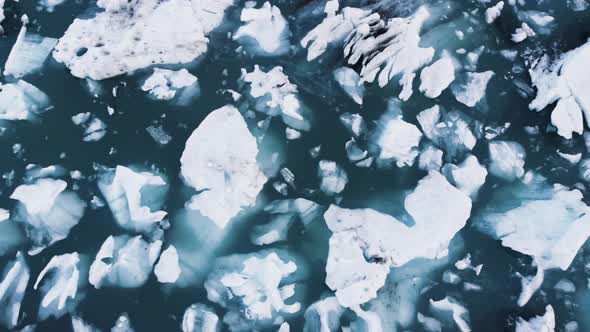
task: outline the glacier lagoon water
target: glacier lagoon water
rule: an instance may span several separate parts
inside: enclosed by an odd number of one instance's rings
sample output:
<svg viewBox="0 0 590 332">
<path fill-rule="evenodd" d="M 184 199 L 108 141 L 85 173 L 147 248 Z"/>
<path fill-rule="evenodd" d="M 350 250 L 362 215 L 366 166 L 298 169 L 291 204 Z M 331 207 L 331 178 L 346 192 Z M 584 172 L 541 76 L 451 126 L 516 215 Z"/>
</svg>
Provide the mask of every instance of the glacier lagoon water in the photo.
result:
<svg viewBox="0 0 590 332">
<path fill-rule="evenodd" d="M 95 99 L 90 95 L 83 81 L 71 75 L 66 67 L 49 58 L 41 72 L 25 77 L 50 97 L 54 107 L 37 122 L 5 122 L 0 140 L 1 172 L 6 175 L 14 170 L 14 181 L 3 178 L 0 202 L 6 209 L 16 204 L 8 198 L 23 176 L 27 164 L 60 165 L 69 170 L 80 170 L 87 178 L 76 182 L 76 190 L 87 203 L 98 191 L 95 181 L 96 165 L 138 165 L 154 167 L 167 176 L 170 187 L 165 206 L 170 215 L 171 229 L 166 232 L 165 247 L 169 240 L 189 246 L 207 245 L 205 240 L 185 228 L 184 205 L 190 194 L 179 177 L 181 155 L 188 136 L 211 111 L 233 102 L 224 89 L 240 90 L 238 83 L 241 68 L 283 66 L 292 83 L 298 85 L 301 98 L 313 112 L 314 128 L 301 139 L 286 142 L 283 135 L 284 124 L 273 118 L 261 149 L 284 150 L 282 165 L 294 173 L 297 186 L 287 197 L 308 197 L 326 206 L 333 202 L 330 198 L 304 190 L 317 187 L 316 170 L 317 161 L 309 155 L 309 149 L 321 143 L 321 158 L 336 161 L 345 168 L 350 180 L 338 205 L 353 208 L 369 207 L 396 216 L 403 208 L 402 194 L 412 190 L 425 172 L 412 168 L 375 169 L 354 167 L 348 161 L 343 146 L 350 136 L 337 118 L 343 112 L 361 113 L 368 122 L 377 121 L 387 108 L 388 99 L 399 92 L 397 87 L 369 87 L 362 106 L 358 106 L 345 96 L 332 77 L 332 70 L 343 64 L 342 58 L 330 53 L 320 61 L 308 62 L 298 42 L 306 32 L 321 21 L 310 12 L 321 5 L 312 1 L 277 1 L 278 5 L 290 24 L 292 49 L 288 55 L 271 57 L 256 56 L 238 50 L 239 44 L 227 36 L 239 26 L 240 3 L 229 9 L 222 25 L 208 36 L 211 41 L 206 55 L 187 68 L 199 79 L 200 95 L 190 106 L 176 106 L 147 98 L 139 87 L 150 71 L 146 70 L 101 81 L 104 94 Z M 583 246 L 568 272 L 553 270 L 548 272 L 542 290 L 523 308 L 514 304 L 520 291 L 520 281 L 513 273 L 534 274 L 530 258 L 505 247 L 468 224 L 451 242 L 451 256 L 461 258 L 468 252 L 484 267 L 481 276 L 466 280 L 481 285 L 480 291 L 466 291 L 459 286 L 442 282 L 442 274 L 451 264 L 442 264 L 426 277 L 432 281 L 416 303 L 418 312 L 426 311 L 431 298 L 440 299 L 449 294 L 458 296 L 469 311 L 471 328 L 475 331 L 513 330 L 516 317 L 530 317 L 543 314 L 548 302 L 554 306 L 560 331 L 568 321 L 578 321 L 580 331 L 590 330 L 590 322 L 586 314 L 590 308 L 590 295 L 586 289 L 587 273 L 584 269 L 588 253 Z M 161 285 L 152 274 L 146 286 L 136 289 L 104 288 L 97 290 L 88 285 L 77 294 L 82 299 L 74 312 L 102 330 L 109 330 L 121 313 L 127 312 L 136 331 L 174 331 L 179 329 L 184 310 L 193 302 L 209 303 L 202 284 L 184 288 Z M 538 125 L 545 129 L 550 114 L 547 110 L 537 113 L 527 110 L 530 99 L 521 96 L 511 82 L 518 79 L 528 81 L 527 70 L 512 70 L 513 65 L 525 69 L 523 63 L 513 63 L 485 51 L 478 62 L 478 71 L 492 69 L 497 73 L 511 73 L 491 82 L 487 91 L 486 106 L 470 115 L 491 124 L 511 123 L 511 128 Z M 3 24 L 5 35 L 0 38 L 0 62 L 4 64 L 20 28 L 20 15 L 27 13 L 34 31 L 44 36 L 59 38 L 74 18 L 96 11 L 94 4 L 83 1 L 67 1 L 53 12 L 39 11 L 36 2 L 7 2 L 7 18 Z M 87 209 L 83 218 L 66 239 L 27 259 L 33 280 L 53 256 L 76 251 L 92 260 L 106 237 L 124 232 L 116 225 L 108 206 L 96 209 Z M 584 152 L 581 136 L 567 142 L 552 133 L 533 139 L 522 130 L 509 130 L 502 139 L 520 141 L 527 149 L 526 168 L 537 171 L 554 182 L 572 186 L 579 181 L 577 169 L 554 153 L 558 149 L 574 152 Z M 330 232 L 319 217 L 311 230 L 298 227 L 291 229 L 287 242 L 277 246 L 306 257 L 309 270 L 301 300 L 305 307 L 331 291 L 324 282 Z M 550 11 L 559 24 L 548 37 L 539 38 L 533 48 L 566 51 L 583 44 L 590 35 L 589 11 L 573 12 L 563 3 L 526 4 L 531 9 Z M 259 195 L 255 209 L 236 218 L 215 257 L 260 250 L 248 240 L 252 227 L 269 218 L 261 210 L 269 201 L 285 198 L 272 189 L 270 180 Z M 35 324 L 38 331 L 67 331 L 71 329 L 70 316 L 38 322 L 36 318 L 40 299 L 40 293 L 30 290 L 24 298 L 19 326 Z M 512 44 L 509 39 L 517 18 L 506 14 L 477 41 L 489 49 L 529 47 Z M 81 112 L 92 112 L 107 124 L 107 135 L 97 142 L 83 142 L 80 129 L 71 122 L 71 117 Z M 497 187 L 507 184 L 489 175 L 470 213 L 474 216 L 489 203 Z M 405 119 L 413 123 L 418 112 L 432 105 L 429 99 L 417 95 L 403 105 Z M 162 126 L 173 139 L 167 145 L 158 144 L 145 129 L 151 125 Z M 391 1 L 388 15 L 411 12 L 419 3 Z M 578 292 L 562 294 L 551 287 L 564 276 L 574 282 Z M 449 92 L 438 99 L 440 105 L 457 108 L 457 103 Z M 304 318 L 300 315 L 288 320 L 293 331 L 303 330 Z M 457 5 L 465 12 L 482 7 L 478 3 L 462 2 Z M 482 161 L 487 159 L 487 151 L 479 146 L 472 152 Z M 395 267 L 389 276 L 389 283 L 397 283 Z M 0 267 L 13 258 L 12 254 L 0 258 Z M 225 309 L 210 303 L 221 317 Z M 115 115 L 108 116 L 107 105 L 115 109 Z M 14 144 L 23 146 L 19 153 L 14 152 Z M 420 325 L 415 324 L 408 330 L 421 330 Z M 255 127 L 255 121 L 248 121 L 249 126 Z M 110 92 L 117 88 L 116 97 Z"/>
</svg>

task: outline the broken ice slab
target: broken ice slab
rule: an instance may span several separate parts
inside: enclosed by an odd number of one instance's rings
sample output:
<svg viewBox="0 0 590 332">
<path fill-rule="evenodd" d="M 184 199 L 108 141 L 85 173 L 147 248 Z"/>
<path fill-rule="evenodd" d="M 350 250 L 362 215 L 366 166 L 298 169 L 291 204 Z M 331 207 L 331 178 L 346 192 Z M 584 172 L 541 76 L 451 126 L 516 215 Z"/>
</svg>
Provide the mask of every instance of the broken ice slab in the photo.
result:
<svg viewBox="0 0 590 332">
<path fill-rule="evenodd" d="M 22 120 L 33 119 L 41 114 L 50 108 L 50 101 L 47 95 L 37 88 L 23 80 L 20 80 L 15 83 L 9 83 L 0 85 L 0 120 Z"/>
<path fill-rule="evenodd" d="M 38 71 L 42 66 L 49 54 L 53 49 L 57 42 L 57 39 L 46 37 L 31 33 L 27 33 L 27 27 L 23 25 L 8 57 L 5 64 L 4 71 L 4 76 L 12 76 L 17 79 L 34 72 Z"/>
<path fill-rule="evenodd" d="M 266 56 L 271 56 L 282 55 L 288 52 L 290 47 L 289 38 L 290 33 L 287 20 L 282 15 L 280 9 L 276 6 L 271 4 L 267 1 L 259 8 L 243 8 L 240 17 L 240 19 L 243 23 L 234 34 L 232 39 L 237 40 L 253 53 Z"/>
<path fill-rule="evenodd" d="M 185 310 L 182 321 L 182 332 L 219 332 L 221 328 L 221 323 L 218 317 L 215 313 L 214 310 L 207 306 L 202 304 L 193 304 Z"/>
<path fill-rule="evenodd" d="M 172 101 L 176 105 L 185 106 L 190 104 L 200 93 L 197 77 L 188 72 L 186 69 L 174 70 L 159 68 L 154 68 L 152 75 L 147 78 L 141 87 L 142 90 L 148 92 L 150 96 L 158 100 Z"/>
<path fill-rule="evenodd" d="M 179 258 L 176 249 L 173 245 L 171 245 L 162 252 L 158 261 L 154 268 L 154 272 L 159 282 L 164 283 L 175 283 L 178 279 L 181 273 L 181 269 L 179 265 Z"/>
<path fill-rule="evenodd" d="M 8 263 L 4 270 L 0 284 L 0 324 L 11 330 L 17 325 L 20 312 L 21 303 L 27 287 L 30 276 L 30 270 L 21 252 L 17 252 L 15 260 Z"/>
</svg>

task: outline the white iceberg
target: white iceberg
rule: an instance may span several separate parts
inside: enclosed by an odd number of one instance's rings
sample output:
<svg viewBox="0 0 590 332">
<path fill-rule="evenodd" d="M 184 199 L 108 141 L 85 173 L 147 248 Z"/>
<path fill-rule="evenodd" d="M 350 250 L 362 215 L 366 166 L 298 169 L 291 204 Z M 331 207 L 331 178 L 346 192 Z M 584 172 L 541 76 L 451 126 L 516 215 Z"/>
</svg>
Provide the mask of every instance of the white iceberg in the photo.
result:
<svg viewBox="0 0 590 332">
<path fill-rule="evenodd" d="M 488 83 L 494 75 L 494 71 L 487 71 L 483 72 L 467 72 L 465 82 L 462 84 L 457 83 L 452 85 L 451 89 L 457 101 L 469 107 L 475 107 L 485 96 Z"/>
<path fill-rule="evenodd" d="M 24 184 L 17 187 L 9 198 L 20 201 L 20 208 L 19 213 L 15 216 L 15 220 L 25 223 L 27 233 L 34 247 L 28 252 L 31 254 L 36 254 L 48 246 L 67 237 L 71 229 L 79 222 L 83 215 L 85 206 L 76 193 L 70 191 L 66 191 L 67 183 L 63 180 L 47 178 L 37 179 L 33 184 Z"/>
<path fill-rule="evenodd" d="M 452 321 L 461 332 L 470 332 L 471 328 L 469 324 L 469 313 L 467 309 L 455 299 L 451 297 L 446 297 L 443 299 L 438 301 L 430 300 L 430 306 L 433 311 L 443 320 Z M 447 318 L 450 313 L 450 319 Z"/>
<path fill-rule="evenodd" d="M 486 9 L 485 14 L 485 19 L 486 23 L 490 24 L 492 23 L 499 17 L 504 6 L 504 1 L 499 1 L 497 4 Z"/>
<path fill-rule="evenodd" d="M 182 323 L 182 332 L 219 332 L 221 329 L 221 323 L 218 317 L 212 309 L 202 304 L 193 304 L 187 308 L 184 313 Z"/>
<path fill-rule="evenodd" d="M 147 281 L 152 269 L 153 265 L 158 257 L 162 244 L 159 240 L 149 243 L 142 239 L 141 236 L 130 237 L 126 235 L 109 236 L 102 245 L 93 263 L 91 264 L 89 272 L 89 282 L 97 289 L 104 286 L 128 288 L 136 288 L 141 286 Z"/>
<path fill-rule="evenodd" d="M 348 177 L 346 171 L 340 166 L 336 162 L 328 160 L 319 161 L 318 171 L 317 175 L 320 180 L 320 190 L 324 193 L 329 196 L 338 194 L 342 192 L 348 182 Z"/>
<path fill-rule="evenodd" d="M 158 68 L 154 68 L 153 73 L 146 79 L 141 87 L 143 91 L 149 92 L 150 95 L 159 100 L 171 100 L 176 98 L 178 105 L 187 105 L 199 92 L 198 79 L 184 68 L 176 71 L 167 69 Z"/>
<path fill-rule="evenodd" d="M 20 80 L 15 83 L 0 84 L 0 120 L 24 120 L 31 119 L 49 109 L 50 105 L 49 97 L 43 92 L 34 86 L 22 80 Z"/>
<path fill-rule="evenodd" d="M 131 322 L 127 314 L 128 313 L 122 313 L 117 319 L 114 326 L 111 328 L 111 332 L 135 332 L 131 324 Z"/>
<path fill-rule="evenodd" d="M 95 80 L 101 80 L 130 72 L 156 64 L 175 64 L 191 62 L 206 53 L 208 41 L 206 36 L 221 23 L 226 8 L 232 5 L 232 0 L 167 0 L 163 1 L 153 0 L 143 0 L 132 2 L 127 2 L 116 0 L 99 0 L 97 4 L 103 11 L 88 19 L 75 19 L 58 42 L 53 53 L 55 60 L 65 64 L 74 76 L 81 78 L 89 77 Z"/>
<path fill-rule="evenodd" d="M 423 149 L 419 156 L 418 165 L 419 169 L 426 171 L 434 170 L 439 172 L 443 163 L 442 159 L 443 155 L 443 151 L 435 147 L 431 144 L 427 144 Z"/>
<path fill-rule="evenodd" d="M 80 272 L 78 266 L 80 258 L 78 253 L 71 253 L 53 257 L 39 274 L 33 287 L 36 291 L 41 283 L 41 289 L 43 293 L 39 311 L 39 317 L 42 321 L 50 316 L 58 318 L 65 314 L 69 307 L 75 304 L 76 296 L 78 288 L 81 283 L 80 276 Z M 41 281 L 47 276 L 49 276 L 43 285 Z"/>
<path fill-rule="evenodd" d="M 0 283 L 0 324 L 11 330 L 17 325 L 22 301 L 27 287 L 30 276 L 30 270 L 22 254 L 18 252 L 14 261 L 8 263 L 4 270 L 2 281 Z"/>
<path fill-rule="evenodd" d="M 351 97 L 356 104 L 362 105 L 365 91 L 365 87 L 363 83 L 360 82 L 360 77 L 358 73 L 352 69 L 347 67 L 341 67 L 334 70 L 333 74 L 335 79 L 347 95 Z"/>
<path fill-rule="evenodd" d="M 97 141 L 103 138 L 107 134 L 106 128 L 106 124 L 100 119 L 94 115 L 89 112 L 81 113 L 72 116 L 72 122 L 78 126 L 82 127 L 83 131 L 83 141 L 88 142 Z"/>
<path fill-rule="evenodd" d="M 413 165 L 415 159 L 419 154 L 418 146 L 422 137 L 422 133 L 414 124 L 404 121 L 400 110 L 396 112 L 389 112 L 385 114 L 380 118 L 375 136 L 375 144 L 380 148 L 379 159 L 384 160 L 390 160 L 394 161 L 397 167 L 409 166 Z"/>
<path fill-rule="evenodd" d="M 542 316 L 536 316 L 532 318 L 527 321 L 519 317 L 516 322 L 515 332 L 555 332 L 556 323 L 555 314 L 552 305 L 547 305 L 545 309 L 545 314 Z"/>
<path fill-rule="evenodd" d="M 297 301 L 291 304 L 284 303 L 295 295 L 295 283 L 287 282 L 294 274 L 298 268 L 295 262 L 288 259 L 284 260 L 274 251 L 265 251 L 254 254 L 236 255 L 219 258 L 205 283 L 208 299 L 229 310 L 224 317 L 224 321 L 232 331 L 251 330 L 262 327 L 267 327 L 276 324 L 275 318 L 279 315 L 297 313 L 302 307 Z"/>
<path fill-rule="evenodd" d="M 523 176 L 526 153 L 523 147 L 519 143 L 511 141 L 493 141 L 489 143 L 489 154 L 491 161 L 488 169 L 491 174 L 507 181 L 513 181 Z"/>
<path fill-rule="evenodd" d="M 583 134 L 583 116 L 580 108 L 574 97 L 570 96 L 571 97 L 561 98 L 558 102 L 551 114 L 551 124 L 555 126 L 559 135 L 567 139 L 571 139 L 574 133 Z"/>
<path fill-rule="evenodd" d="M 161 253 L 158 263 L 154 266 L 154 272 L 159 282 L 164 283 L 173 283 L 177 281 L 181 273 L 181 269 L 179 265 L 179 258 L 176 249 L 173 245 L 171 245 Z"/>
<path fill-rule="evenodd" d="M 45 37 L 35 34 L 27 33 L 27 28 L 24 23 L 21 29 L 6 61 L 3 74 L 6 76 L 12 76 L 16 79 L 39 70 L 42 66 L 49 54 L 53 49 L 57 42 L 57 39 Z"/>
<path fill-rule="evenodd" d="M 115 169 L 114 173 L 110 170 L 105 172 L 99 177 L 98 186 L 107 202 L 112 212 L 117 223 L 123 228 L 130 231 L 147 234 L 151 233 L 158 227 L 158 223 L 166 217 L 167 212 L 158 209 L 162 207 L 165 193 L 168 187 L 164 179 L 160 176 L 151 172 L 137 172 L 125 166 L 118 165 Z M 155 207 L 156 211 L 152 211 L 151 207 Z M 151 205 L 147 206 L 148 201 Z"/>
<path fill-rule="evenodd" d="M 529 37 L 534 37 L 536 34 L 532 28 L 526 23 L 522 23 L 520 27 L 516 29 L 511 38 L 513 42 L 518 43 L 522 42 L 523 41 Z"/>
<path fill-rule="evenodd" d="M 443 57 L 421 71 L 420 78 L 421 82 L 419 87 L 419 91 L 424 93 L 426 97 L 435 98 L 439 96 L 455 79 L 455 69 L 453 60 L 448 57 Z"/>
<path fill-rule="evenodd" d="M 295 220 L 295 215 L 292 213 L 285 213 L 283 214 L 276 214 L 271 217 L 271 221 L 262 225 L 256 225 L 252 231 L 250 238 L 252 243 L 259 245 L 265 245 L 287 240 L 288 233 L 291 226 Z"/>
<path fill-rule="evenodd" d="M 290 33 L 287 20 L 281 14 L 280 9 L 276 6 L 271 4 L 267 1 L 259 8 L 243 8 L 239 19 L 245 23 L 237 29 L 233 37 L 233 39 L 245 44 L 247 46 L 253 44 L 254 52 L 264 55 L 281 55 L 288 52 L 290 46 L 288 38 Z"/>
<path fill-rule="evenodd" d="M 449 182 L 474 199 L 476 197 L 479 190 L 484 183 L 488 173 L 486 168 L 480 164 L 477 158 L 470 154 L 460 165 L 450 164 L 446 164 L 441 171 L 445 176 Z"/>
<path fill-rule="evenodd" d="M 304 316 L 305 317 L 304 332 L 336 332 L 340 326 L 340 320 L 345 310 L 338 302 L 337 297 L 331 296 L 315 302 L 306 309 Z"/>
<path fill-rule="evenodd" d="M 197 190 L 202 192 L 194 196 L 188 205 L 189 208 L 198 210 L 205 216 L 211 218 L 220 228 L 224 228 L 227 223 L 244 208 L 254 204 L 257 196 L 267 179 L 257 163 L 258 149 L 256 139 L 250 132 L 242 116 L 234 106 L 225 106 L 210 113 L 188 139 L 181 158 L 181 175 L 186 183 Z"/>
</svg>

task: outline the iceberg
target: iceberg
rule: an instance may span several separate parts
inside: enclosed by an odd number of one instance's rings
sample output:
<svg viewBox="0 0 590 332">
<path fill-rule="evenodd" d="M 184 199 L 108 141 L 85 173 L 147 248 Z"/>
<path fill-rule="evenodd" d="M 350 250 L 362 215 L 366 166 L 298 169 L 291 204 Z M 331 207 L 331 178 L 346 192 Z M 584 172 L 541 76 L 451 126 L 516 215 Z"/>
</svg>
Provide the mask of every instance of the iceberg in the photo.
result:
<svg viewBox="0 0 590 332">
<path fill-rule="evenodd" d="M 439 172 L 443 163 L 442 158 L 444 153 L 439 149 L 435 147 L 431 144 L 427 144 L 423 149 L 419 156 L 418 165 L 419 169 L 426 171 L 434 170 Z"/>
<path fill-rule="evenodd" d="M 340 166 L 336 162 L 327 160 L 320 160 L 318 168 L 318 177 L 320 180 L 320 190 L 327 195 L 331 196 L 338 194 L 342 192 L 346 186 L 348 182 L 348 177 L 346 171 Z"/>
<path fill-rule="evenodd" d="M 523 41 L 529 37 L 534 37 L 536 34 L 532 28 L 526 23 L 522 23 L 521 27 L 517 28 L 515 31 L 512 35 L 512 41 L 516 43 L 519 43 Z"/>
<path fill-rule="evenodd" d="M 142 90 L 147 92 L 156 99 L 161 100 L 169 100 L 176 99 L 178 105 L 187 105 L 199 92 L 198 79 L 184 68 L 176 71 L 167 69 L 158 68 L 154 68 L 153 73 L 146 79 L 141 87 Z"/>
<path fill-rule="evenodd" d="M 27 32 L 26 24 L 23 24 L 21 29 L 6 61 L 3 74 L 6 76 L 12 76 L 17 79 L 34 72 L 38 71 L 42 66 L 49 54 L 53 49 L 57 42 L 57 39 L 45 37 Z"/>
<path fill-rule="evenodd" d="M 162 207 L 168 186 L 165 180 L 160 176 L 151 172 L 137 172 L 125 166 L 118 165 L 114 171 L 108 170 L 99 176 L 98 186 L 114 216 L 117 223 L 124 229 L 134 232 L 146 234 L 150 234 L 158 228 L 159 224 L 166 216 L 167 212 L 158 209 Z"/>
<path fill-rule="evenodd" d="M 337 297 L 331 296 L 311 304 L 306 310 L 304 316 L 305 317 L 304 332 L 337 332 L 340 326 L 340 320 L 345 310 L 338 302 Z"/>
<path fill-rule="evenodd" d="M 83 215 L 85 206 L 76 193 L 70 191 L 66 191 L 67 183 L 63 180 L 47 178 L 41 178 L 30 184 L 24 184 L 17 187 L 9 198 L 20 201 L 20 207 L 17 214 L 14 219 L 25 224 L 27 233 L 33 245 L 33 249 L 30 249 L 29 254 L 37 254 L 45 248 L 58 241 L 65 239 L 73 227 L 78 224 Z"/>
<path fill-rule="evenodd" d="M 485 14 L 485 19 L 486 23 L 491 24 L 499 17 L 504 6 L 504 1 L 499 1 L 497 4 L 486 9 Z"/>
<path fill-rule="evenodd" d="M 45 267 L 39 274 L 33 288 L 38 289 L 41 282 L 47 275 L 45 283 L 40 286 L 43 293 L 39 311 L 39 317 L 42 321 L 50 316 L 58 318 L 65 314 L 76 301 L 76 294 L 81 283 L 79 267 L 80 257 L 78 253 L 71 253 L 52 257 L 52 258 Z"/>
<path fill-rule="evenodd" d="M 184 313 L 182 323 L 182 332 L 219 332 L 221 329 L 221 324 L 218 317 L 212 309 L 205 305 L 201 304 L 193 304 L 187 308 Z"/>
<path fill-rule="evenodd" d="M 120 235 L 118 236 L 109 236 L 102 245 L 93 263 L 91 264 L 89 272 L 89 282 L 97 289 L 104 286 L 128 288 L 135 288 L 140 287 L 147 281 L 152 269 L 153 265 L 158 257 L 162 244 L 159 240 L 149 243 L 142 239 L 141 236 L 130 237 L 126 235 Z"/>
<path fill-rule="evenodd" d="M 551 114 L 551 124 L 557 128 L 557 133 L 566 139 L 571 139 L 574 133 L 583 134 L 583 116 L 580 108 L 574 97 L 570 96 L 570 97 L 560 99 Z"/>
<path fill-rule="evenodd" d="M 106 124 L 100 119 L 89 112 L 80 113 L 72 117 L 72 122 L 77 125 L 83 128 L 83 141 L 88 142 L 97 141 L 103 138 L 107 134 L 106 128 Z"/>
<path fill-rule="evenodd" d="M 0 283 L 0 324 L 11 330 L 17 325 L 22 301 L 27 287 L 30 276 L 30 270 L 22 254 L 18 252 L 14 261 L 8 263 L 8 264 L 5 268 L 2 281 Z"/>
<path fill-rule="evenodd" d="M 254 204 L 258 194 L 267 180 L 256 160 L 258 149 L 255 137 L 250 132 L 242 116 L 236 108 L 228 105 L 216 110 L 209 114 L 187 140 L 181 159 L 181 174 L 186 184 L 201 192 L 193 197 L 188 204 L 189 208 L 198 210 L 205 216 L 211 218 L 220 228 L 224 228 L 228 222 L 244 208 Z"/>
<path fill-rule="evenodd" d="M 181 269 L 179 265 L 179 258 L 176 249 L 172 244 L 165 250 L 164 250 L 160 256 L 158 263 L 154 266 L 154 272 L 159 282 L 164 283 L 174 283 L 179 277 L 181 273 Z"/>
<path fill-rule="evenodd" d="M 358 73 L 352 69 L 347 67 L 341 67 L 335 70 L 334 70 L 333 74 L 335 79 L 347 95 L 352 98 L 355 103 L 362 105 L 365 91 L 365 87 L 360 81 L 360 77 Z"/>
<path fill-rule="evenodd" d="M 198 58 L 206 52 L 208 42 L 207 35 L 220 24 L 223 19 L 225 9 L 233 4 L 231 0 L 167 0 L 163 1 L 153 0 L 141 0 L 130 2 L 115 0 L 99 0 L 97 4 L 103 11 L 88 19 L 76 18 L 58 42 L 53 53 L 54 60 L 66 65 L 75 77 L 99 80 L 113 77 L 157 64 L 173 64 L 188 63 Z"/>
<path fill-rule="evenodd" d="M 20 80 L 15 83 L 0 84 L 0 120 L 25 120 L 34 118 L 50 108 L 50 101 L 48 96 L 43 92 L 34 86 L 22 80 Z"/>
<path fill-rule="evenodd" d="M 229 310 L 227 311 L 223 320 L 229 327 L 233 331 L 252 330 L 271 326 L 276 324 L 276 319 L 279 314 L 293 314 L 299 312 L 301 305 L 297 302 L 290 304 L 284 303 L 295 295 L 295 284 L 292 280 L 298 268 L 294 260 L 281 258 L 276 251 L 263 251 L 253 254 L 235 255 L 219 258 L 213 268 L 205 283 L 208 299 Z"/>
<path fill-rule="evenodd" d="M 477 158 L 470 154 L 460 165 L 450 164 L 446 164 L 440 173 L 444 174 L 448 181 L 460 190 L 469 195 L 472 199 L 476 197 L 479 190 L 484 183 L 488 173 L 486 168 L 480 164 Z"/>
<path fill-rule="evenodd" d="M 111 332 L 133 332 L 135 331 L 132 326 L 129 317 L 126 313 L 122 313 L 117 319 L 114 326 L 111 328 Z"/>
<path fill-rule="evenodd" d="M 519 143 L 511 141 L 493 141 L 489 143 L 489 155 L 491 159 L 489 167 L 489 172 L 493 175 L 508 181 L 513 181 L 523 176 L 526 153 L 523 147 Z"/>
<path fill-rule="evenodd" d="M 552 305 L 546 305 L 544 316 L 536 316 L 532 318 L 527 321 L 520 317 L 517 319 L 516 323 L 515 332 L 554 332 L 556 325 L 555 314 Z"/>
<path fill-rule="evenodd" d="M 427 98 L 436 98 L 455 80 L 455 67 L 452 59 L 448 57 L 443 57 L 421 71 L 420 78 L 421 82 L 419 87 L 419 91 L 424 93 Z"/>
<path fill-rule="evenodd" d="M 423 134 L 420 131 L 414 124 L 404 121 L 400 110 L 396 110 L 387 113 L 382 116 L 378 123 L 378 128 L 375 134 L 375 143 L 380 149 L 378 157 L 384 161 L 390 160 L 394 161 L 397 167 L 412 166 L 415 159 L 419 154 L 418 147 Z M 390 110 L 392 106 L 390 102 Z"/>
<path fill-rule="evenodd" d="M 461 332 L 470 332 L 471 328 L 469 324 L 469 313 L 467 309 L 455 299 L 451 297 L 446 297 L 443 299 L 438 301 L 430 300 L 430 306 L 432 310 L 440 316 L 442 320 L 452 321 Z M 450 314 L 450 319 L 447 318 L 448 314 Z"/>
<path fill-rule="evenodd" d="M 241 25 L 233 36 L 233 39 L 238 41 L 246 45 L 246 47 L 252 46 L 254 53 L 270 56 L 271 55 L 283 55 L 289 51 L 290 44 L 288 38 L 290 33 L 287 20 L 281 14 L 280 9 L 276 6 L 271 4 L 267 1 L 259 8 L 243 8 L 239 19 L 245 24 Z"/>
<path fill-rule="evenodd" d="M 471 108 L 476 106 L 484 97 L 486 93 L 487 85 L 494 75 L 494 71 L 486 71 L 484 72 L 467 72 L 464 83 L 461 84 L 457 83 L 452 85 L 451 89 L 457 101 Z"/>
</svg>

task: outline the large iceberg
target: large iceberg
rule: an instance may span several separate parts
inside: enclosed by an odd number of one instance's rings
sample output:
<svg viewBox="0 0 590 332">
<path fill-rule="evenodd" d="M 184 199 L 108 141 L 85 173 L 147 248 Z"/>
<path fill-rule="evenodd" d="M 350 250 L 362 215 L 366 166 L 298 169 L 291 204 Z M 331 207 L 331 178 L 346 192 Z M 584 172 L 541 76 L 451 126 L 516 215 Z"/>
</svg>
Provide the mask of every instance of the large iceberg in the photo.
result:
<svg viewBox="0 0 590 332">
<path fill-rule="evenodd" d="M 191 62 L 206 52 L 208 42 L 207 35 L 221 23 L 226 8 L 233 4 L 231 0 L 136 0 L 129 2 L 114 0 L 99 0 L 96 5 L 105 10 L 88 19 L 75 19 L 57 43 L 53 55 L 57 61 L 65 64 L 74 76 L 82 78 L 90 77 L 95 80 L 105 79 L 157 64 L 174 64 Z"/>
<path fill-rule="evenodd" d="M 136 288 L 141 286 L 147 281 L 152 269 L 153 265 L 158 257 L 162 245 L 162 241 L 147 242 L 141 238 L 141 236 L 130 237 L 126 235 L 120 235 L 118 236 L 109 236 L 102 245 L 94 261 L 90 267 L 89 274 L 89 282 L 97 289 L 106 286 L 128 288 Z"/>
<path fill-rule="evenodd" d="M 18 252 L 14 261 L 8 263 L 4 271 L 3 278 L 0 284 L 0 324 L 11 330 L 17 325 L 20 312 L 21 303 L 27 287 L 30 276 L 30 270 L 22 254 Z"/>
<path fill-rule="evenodd" d="M 20 202 L 17 215 L 13 218 L 25 224 L 27 233 L 33 245 L 29 252 L 31 254 L 36 254 L 48 246 L 67 237 L 71 229 L 79 222 L 83 215 L 85 206 L 76 193 L 66 190 L 67 184 L 64 180 L 46 178 L 41 178 L 30 184 L 24 184 L 17 187 L 10 197 Z"/>
<path fill-rule="evenodd" d="M 253 45 L 254 53 L 258 53 L 264 55 L 281 55 L 289 52 L 289 42 L 288 38 L 290 33 L 287 21 L 281 14 L 280 9 L 276 6 L 271 4 L 267 1 L 259 8 L 244 8 L 241 13 L 240 20 L 245 23 L 235 33 L 233 38 L 243 43 L 247 46 Z"/>
<path fill-rule="evenodd" d="M 250 132 L 242 116 L 236 108 L 228 105 L 216 110 L 209 114 L 187 140 L 181 159 L 181 175 L 186 183 L 197 190 L 202 192 L 194 196 L 188 204 L 189 208 L 197 210 L 215 222 L 220 228 L 224 228 L 227 223 L 244 208 L 254 204 L 257 196 L 267 179 L 257 163 L 258 149 L 256 139 Z"/>
</svg>

